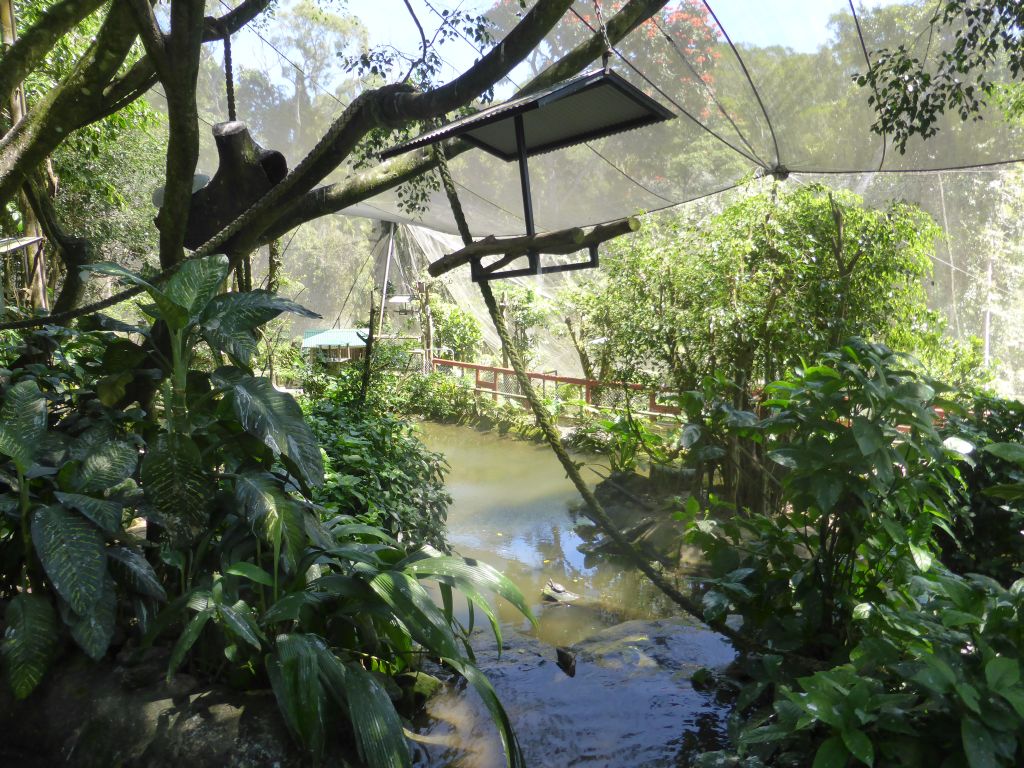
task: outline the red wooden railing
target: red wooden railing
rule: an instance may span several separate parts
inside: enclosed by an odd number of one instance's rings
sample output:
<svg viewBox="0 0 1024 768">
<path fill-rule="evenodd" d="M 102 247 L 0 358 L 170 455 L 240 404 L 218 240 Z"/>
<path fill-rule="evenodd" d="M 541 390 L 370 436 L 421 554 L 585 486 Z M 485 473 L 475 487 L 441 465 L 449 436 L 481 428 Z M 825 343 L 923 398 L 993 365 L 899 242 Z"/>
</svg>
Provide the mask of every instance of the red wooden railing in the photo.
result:
<svg viewBox="0 0 1024 768">
<path fill-rule="evenodd" d="M 595 393 L 601 390 L 627 390 L 640 393 L 648 392 L 648 399 L 644 415 L 676 415 L 680 412 L 677 406 L 663 404 L 658 401 L 660 396 L 671 390 L 665 389 L 657 391 L 636 383 L 613 382 L 601 382 L 584 378 L 572 377 L 540 372 L 531 371 L 526 374 L 530 380 L 557 385 L 571 385 L 579 388 L 583 395 L 582 399 L 589 405 L 600 406 L 595 401 Z M 514 381 L 515 373 L 513 369 L 451 360 L 440 358 L 432 358 L 435 370 L 446 368 L 458 370 L 460 376 L 473 372 L 474 388 L 479 391 L 488 391 L 495 401 L 501 396 L 523 399 L 523 395 L 501 391 L 499 387 L 499 377 L 505 377 Z"/>
</svg>

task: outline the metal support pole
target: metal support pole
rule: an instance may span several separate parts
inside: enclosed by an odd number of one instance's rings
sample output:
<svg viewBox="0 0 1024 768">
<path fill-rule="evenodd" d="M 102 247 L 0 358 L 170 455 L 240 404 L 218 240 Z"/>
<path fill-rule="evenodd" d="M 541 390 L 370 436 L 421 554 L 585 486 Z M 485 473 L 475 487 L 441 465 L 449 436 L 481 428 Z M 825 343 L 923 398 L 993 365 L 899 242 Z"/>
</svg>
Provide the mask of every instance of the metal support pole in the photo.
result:
<svg viewBox="0 0 1024 768">
<path fill-rule="evenodd" d="M 388 283 L 392 258 L 393 259 L 396 224 L 392 222 L 389 240 L 382 291 L 382 297 L 378 324 L 378 328 L 382 329 L 385 309 L 387 300 Z"/>
<path fill-rule="evenodd" d="M 527 235 L 531 237 L 536 235 L 533 211 L 524 126 L 522 115 L 515 115 L 514 121 L 518 158 L 520 180 L 522 191 L 525 224 Z M 540 274 L 539 252 L 530 250 L 527 255 L 529 260 L 529 268 L 536 274 Z"/>
</svg>

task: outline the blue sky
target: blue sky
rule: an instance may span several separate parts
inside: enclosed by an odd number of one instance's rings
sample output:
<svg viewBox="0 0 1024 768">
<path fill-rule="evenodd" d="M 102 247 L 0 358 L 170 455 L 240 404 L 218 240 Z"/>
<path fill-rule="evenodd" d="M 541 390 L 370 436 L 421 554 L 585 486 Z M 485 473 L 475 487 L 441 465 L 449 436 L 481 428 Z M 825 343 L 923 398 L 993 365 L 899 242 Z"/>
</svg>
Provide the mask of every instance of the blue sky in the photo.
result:
<svg viewBox="0 0 1024 768">
<path fill-rule="evenodd" d="M 781 45 L 803 52 L 815 51 L 829 37 L 828 22 L 833 13 L 848 11 L 848 0 L 711 0 L 711 6 L 735 42 L 760 46 Z M 373 45 L 391 45 L 406 51 L 418 51 L 419 36 L 402 0 L 347 0 L 344 6 L 347 12 L 360 18 L 369 33 Z M 235 42 L 236 58 L 242 66 L 264 68 L 276 76 L 286 63 L 251 32 L 244 29 Z M 439 19 L 430 6 L 437 10 L 458 8 L 470 12 L 484 12 L 493 4 L 492 0 L 410 0 L 429 36 L 439 24 Z M 469 44 L 456 40 L 445 46 L 441 54 L 453 67 L 445 73 L 449 77 L 471 64 L 477 54 Z M 899 0 L 860 0 L 858 8 L 893 4 Z M 576 0 L 581 13 L 592 13 L 592 0 Z M 278 8 L 286 9 L 295 0 L 285 0 Z"/>
</svg>

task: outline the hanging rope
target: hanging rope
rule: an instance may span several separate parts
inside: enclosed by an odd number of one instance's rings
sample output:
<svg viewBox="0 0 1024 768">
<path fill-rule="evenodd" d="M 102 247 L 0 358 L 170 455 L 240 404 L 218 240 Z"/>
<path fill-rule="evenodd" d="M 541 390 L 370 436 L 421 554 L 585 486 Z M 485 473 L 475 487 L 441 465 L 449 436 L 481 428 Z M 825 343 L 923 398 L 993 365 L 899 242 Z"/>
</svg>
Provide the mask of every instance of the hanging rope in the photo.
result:
<svg viewBox="0 0 1024 768">
<path fill-rule="evenodd" d="M 595 9 L 596 17 L 605 46 L 604 52 L 602 54 L 602 65 L 606 72 L 609 70 L 610 60 L 613 53 L 613 46 L 608 34 L 607 29 L 602 10 L 600 0 L 594 0 L 593 4 Z"/>
<path fill-rule="evenodd" d="M 684 611 L 728 638 L 739 648 L 745 650 L 762 650 L 720 620 L 708 622 L 699 604 L 681 592 L 653 567 L 647 559 L 616 527 L 582 477 L 578 466 L 569 455 L 562 444 L 560 436 L 550 419 L 527 375 L 517 348 L 513 345 L 502 314 L 488 282 L 482 280 L 478 285 L 506 355 L 510 361 L 520 389 L 529 403 L 541 432 L 586 504 L 585 515 L 616 543 L 619 549 L 665 594 Z M 441 144 L 435 144 L 434 149 L 441 180 L 452 209 L 460 235 L 467 246 L 473 241 Z"/>
<path fill-rule="evenodd" d="M 228 120 L 234 122 L 236 119 L 236 110 L 233 80 L 233 64 L 231 48 L 231 38 L 230 34 L 225 34 L 223 38 L 224 50 L 225 86 L 227 100 L 228 114 Z"/>
</svg>

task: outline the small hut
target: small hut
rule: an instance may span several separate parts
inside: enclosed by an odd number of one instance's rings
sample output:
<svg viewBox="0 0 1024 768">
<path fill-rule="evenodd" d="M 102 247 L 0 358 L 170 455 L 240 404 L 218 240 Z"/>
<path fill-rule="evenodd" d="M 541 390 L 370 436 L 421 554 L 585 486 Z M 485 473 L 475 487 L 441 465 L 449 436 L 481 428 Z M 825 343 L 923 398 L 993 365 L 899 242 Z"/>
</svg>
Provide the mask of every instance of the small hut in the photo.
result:
<svg viewBox="0 0 1024 768">
<path fill-rule="evenodd" d="M 302 351 L 309 356 L 310 363 L 317 360 L 329 364 L 339 364 L 363 358 L 369 330 L 365 328 L 359 329 L 332 329 L 308 330 L 303 332 Z"/>
</svg>

